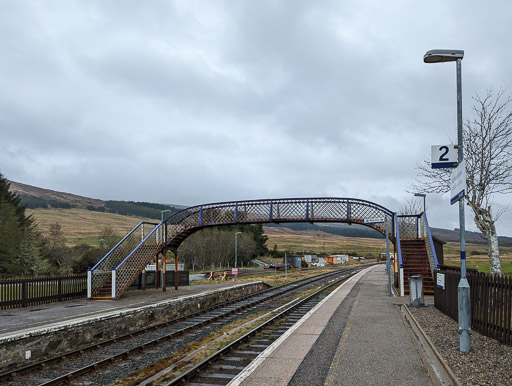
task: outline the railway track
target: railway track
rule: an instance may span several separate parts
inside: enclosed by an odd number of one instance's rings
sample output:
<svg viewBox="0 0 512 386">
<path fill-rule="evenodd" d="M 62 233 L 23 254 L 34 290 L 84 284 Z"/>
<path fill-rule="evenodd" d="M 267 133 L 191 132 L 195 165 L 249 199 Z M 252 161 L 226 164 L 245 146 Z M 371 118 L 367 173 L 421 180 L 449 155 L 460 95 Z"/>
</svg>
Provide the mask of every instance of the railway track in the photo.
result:
<svg viewBox="0 0 512 386">
<path fill-rule="evenodd" d="M 214 353 L 191 369 L 174 379 L 167 381 L 168 375 L 164 378 L 156 381 L 158 385 L 226 385 L 237 375 L 250 365 L 255 358 L 295 324 L 306 314 L 325 298 L 331 292 L 345 280 L 347 276 L 353 275 L 348 273 L 347 275 L 337 279 L 298 302 L 290 305 L 269 320 L 264 322 L 230 344 Z"/>
<path fill-rule="evenodd" d="M 192 342 L 202 339 L 223 326 L 266 308 L 271 304 L 275 306 L 280 301 L 320 282 L 328 280 L 334 276 L 347 276 L 361 267 L 348 268 L 266 290 L 259 293 L 229 302 L 180 318 L 108 341 L 82 348 L 78 350 L 0 375 L 0 383 L 14 385 L 53 385 L 69 383 L 108 384 L 131 373 L 132 371 L 156 362 L 162 358 L 173 354 Z"/>
</svg>

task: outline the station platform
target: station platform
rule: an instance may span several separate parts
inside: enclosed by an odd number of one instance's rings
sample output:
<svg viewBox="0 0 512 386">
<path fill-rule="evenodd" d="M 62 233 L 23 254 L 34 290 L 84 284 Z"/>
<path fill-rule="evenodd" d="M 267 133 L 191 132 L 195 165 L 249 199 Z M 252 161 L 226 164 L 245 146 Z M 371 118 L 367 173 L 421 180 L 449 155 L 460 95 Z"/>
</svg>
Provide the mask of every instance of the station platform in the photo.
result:
<svg viewBox="0 0 512 386">
<path fill-rule="evenodd" d="M 341 285 L 258 357 L 250 366 L 231 381 L 230 385 L 352 385 L 370 384 L 401 385 L 424 385 L 441 384 L 428 364 L 415 341 L 399 310 L 399 305 L 408 303 L 410 299 L 388 296 L 388 281 L 384 265 L 380 264 L 363 270 Z M 143 291 L 128 291 L 120 300 L 80 300 L 40 305 L 26 308 L 0 311 L 0 340 L 8 341 L 10 337 L 33 333 L 39 329 L 63 328 L 96 318 L 125 312 L 218 290 L 228 289 L 238 284 L 232 283 L 180 287 L 178 291 L 169 287 L 166 292 L 154 288 Z"/>
<path fill-rule="evenodd" d="M 63 326 L 103 315 L 128 311 L 174 299 L 205 293 L 224 288 L 228 288 L 237 285 L 233 281 L 223 283 L 183 286 L 177 290 L 168 287 L 165 293 L 162 289 L 148 288 L 144 291 L 138 290 L 129 290 L 118 300 L 107 299 L 103 300 L 93 300 L 81 299 L 37 305 L 23 308 L 0 310 L 0 339 L 12 335 L 44 328 Z"/>
<path fill-rule="evenodd" d="M 408 303 L 409 299 L 389 296 L 388 281 L 384 265 L 377 265 L 362 271 L 343 284 L 320 303 L 290 330 L 273 343 L 270 347 L 260 354 L 251 365 L 231 381 L 228 385 L 364 385 L 368 384 L 391 385 L 424 385 L 441 384 L 429 367 L 400 313 L 398 305 Z"/>
</svg>

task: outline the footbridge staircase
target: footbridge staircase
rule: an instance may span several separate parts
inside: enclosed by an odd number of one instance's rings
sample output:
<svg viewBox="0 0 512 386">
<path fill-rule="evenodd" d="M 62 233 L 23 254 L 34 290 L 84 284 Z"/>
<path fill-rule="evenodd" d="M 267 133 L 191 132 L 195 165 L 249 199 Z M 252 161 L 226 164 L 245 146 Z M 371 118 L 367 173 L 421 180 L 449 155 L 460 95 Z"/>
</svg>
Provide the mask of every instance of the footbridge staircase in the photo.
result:
<svg viewBox="0 0 512 386">
<path fill-rule="evenodd" d="M 409 293 L 409 277 L 414 276 L 422 276 L 423 280 L 423 289 L 425 294 L 430 295 L 434 295 L 434 271 L 439 265 L 427 217 L 425 212 L 419 215 L 414 215 L 396 216 L 397 250 L 397 258 L 395 262 L 395 267 L 398 268 L 397 283 L 401 297 Z"/>
<path fill-rule="evenodd" d="M 276 199 L 227 202 L 194 206 L 179 212 L 159 223 L 141 222 L 132 230 L 93 267 L 88 270 L 88 282 L 87 295 L 88 299 L 118 299 L 129 287 L 145 268 L 150 263 L 161 253 L 165 254 L 168 250 L 173 251 L 177 265 L 179 245 L 189 236 L 200 229 L 224 225 L 300 222 L 326 222 L 360 224 L 373 228 L 387 237 L 394 245 L 393 253 L 396 282 L 403 297 L 408 290 L 408 277 L 412 275 L 424 275 L 426 284 L 432 277 L 433 269 L 438 265 L 425 213 L 412 216 L 401 216 L 377 204 L 363 200 L 347 198 L 305 198 L 303 199 Z"/>
</svg>

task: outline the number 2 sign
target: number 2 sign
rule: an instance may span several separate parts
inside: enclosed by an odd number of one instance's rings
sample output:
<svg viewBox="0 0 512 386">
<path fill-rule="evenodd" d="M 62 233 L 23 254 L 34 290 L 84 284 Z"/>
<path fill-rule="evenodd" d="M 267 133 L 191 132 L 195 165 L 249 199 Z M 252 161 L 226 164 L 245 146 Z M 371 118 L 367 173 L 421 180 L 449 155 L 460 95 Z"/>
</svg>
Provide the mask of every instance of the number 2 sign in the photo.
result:
<svg viewBox="0 0 512 386">
<path fill-rule="evenodd" d="M 457 166 L 457 161 L 458 157 L 457 150 L 454 145 L 433 145 L 432 149 L 431 168 L 453 168 Z"/>
</svg>

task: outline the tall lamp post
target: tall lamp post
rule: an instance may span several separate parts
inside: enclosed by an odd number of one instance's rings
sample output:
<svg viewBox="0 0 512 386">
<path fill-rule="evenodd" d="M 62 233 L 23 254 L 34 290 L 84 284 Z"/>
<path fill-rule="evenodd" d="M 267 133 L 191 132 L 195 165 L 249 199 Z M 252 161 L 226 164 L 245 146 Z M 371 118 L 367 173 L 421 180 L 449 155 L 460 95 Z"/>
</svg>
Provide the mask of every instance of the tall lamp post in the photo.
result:
<svg viewBox="0 0 512 386">
<path fill-rule="evenodd" d="M 171 211 L 173 210 L 167 209 L 159 211 L 161 212 L 161 221 L 163 224 L 164 218 L 164 213 L 169 212 L 173 212 Z M 164 236 L 163 231 L 164 233 L 164 228 L 163 225 L 161 230 L 162 244 L 164 241 Z"/>
<path fill-rule="evenodd" d="M 419 197 L 423 197 L 423 212 L 427 211 L 426 210 L 426 194 L 420 193 L 414 193 L 414 196 Z"/>
<path fill-rule="evenodd" d="M 103 245 L 105 241 L 102 237 L 99 241 L 100 243 L 100 251 L 101 251 L 100 253 L 102 259 L 103 257 Z"/>
<path fill-rule="evenodd" d="M 460 352 L 469 352 L 471 349 L 471 341 L 470 337 L 471 331 L 471 317 L 470 294 L 470 289 L 466 274 L 465 224 L 465 217 L 464 196 L 459 201 L 460 250 L 461 270 L 461 278 L 458 287 L 458 316 L 460 340 Z M 434 49 L 426 52 L 424 56 L 424 63 L 431 63 L 456 62 L 457 90 L 457 124 L 458 146 L 458 164 L 460 165 L 464 159 L 463 154 L 462 115 L 462 93 L 461 70 L 461 62 L 464 56 L 464 50 L 452 50 Z"/>
<path fill-rule="evenodd" d="M 237 236 L 243 233 L 241 232 L 236 232 L 235 235 L 235 269 L 237 269 L 237 250 L 238 252 L 237 243 Z M 237 281 L 237 272 L 234 276 L 234 281 Z"/>
<path fill-rule="evenodd" d="M 162 250 L 162 268 L 161 275 L 162 289 L 164 293 L 166 290 L 166 283 L 167 279 L 166 270 L 167 263 L 166 260 L 166 256 L 167 250 L 164 248 Z M 164 209 L 166 210 L 161 210 L 161 238 L 162 246 L 164 247 L 166 240 L 165 241 L 166 235 L 166 229 L 163 224 L 164 218 L 164 213 L 169 212 L 173 212 L 169 209 Z M 177 258 L 175 255 L 175 274 L 174 272 L 175 278 L 175 288 L 177 291 L 178 283 L 178 273 L 177 262 Z M 156 275 L 159 273 L 157 272 L 154 274 Z M 158 256 L 155 258 L 158 259 Z"/>
</svg>

